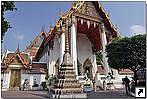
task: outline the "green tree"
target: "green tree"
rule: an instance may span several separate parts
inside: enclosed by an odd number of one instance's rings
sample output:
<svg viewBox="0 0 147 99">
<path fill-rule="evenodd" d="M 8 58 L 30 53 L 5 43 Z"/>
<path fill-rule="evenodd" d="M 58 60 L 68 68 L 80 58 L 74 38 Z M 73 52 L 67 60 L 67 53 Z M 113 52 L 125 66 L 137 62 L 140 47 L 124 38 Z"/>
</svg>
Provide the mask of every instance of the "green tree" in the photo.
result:
<svg viewBox="0 0 147 99">
<path fill-rule="evenodd" d="M 7 11 L 12 11 L 16 10 L 15 6 L 13 1 L 2 1 L 1 4 L 1 23 L 2 25 L 1 30 L 2 28 L 1 33 L 1 43 L 3 41 L 3 37 L 6 32 L 7 32 L 8 28 L 11 28 L 10 24 L 6 19 L 5 21 L 4 13 Z"/>
<path fill-rule="evenodd" d="M 120 39 L 114 40 L 109 44 L 108 44 L 106 48 L 108 60 L 109 66 L 111 67 L 119 70 L 120 69 L 129 69 L 133 71 L 134 72 L 135 82 L 138 83 L 136 82 L 137 76 L 137 72 L 140 68 L 144 68 L 146 65 L 146 35 L 138 35 L 128 38 L 127 37 Z"/>
</svg>

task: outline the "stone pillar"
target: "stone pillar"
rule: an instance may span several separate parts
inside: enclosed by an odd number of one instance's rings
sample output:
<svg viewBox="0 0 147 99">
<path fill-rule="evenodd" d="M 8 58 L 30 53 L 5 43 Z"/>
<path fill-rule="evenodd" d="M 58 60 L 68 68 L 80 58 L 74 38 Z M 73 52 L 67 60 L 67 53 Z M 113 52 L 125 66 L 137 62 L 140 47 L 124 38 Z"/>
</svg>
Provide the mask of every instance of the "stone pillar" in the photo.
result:
<svg viewBox="0 0 147 99">
<path fill-rule="evenodd" d="M 48 56 L 47 61 L 47 66 L 48 72 L 47 70 L 48 74 L 47 72 L 48 75 L 46 76 L 49 76 L 50 64 L 50 49 L 48 44 L 47 49 L 47 54 L 48 52 L 47 58 Z"/>
<path fill-rule="evenodd" d="M 57 98 L 62 96 L 58 94 L 60 94 L 71 95 L 70 99 L 72 96 L 73 98 L 72 94 L 73 95 L 77 93 L 81 93 L 82 91 L 81 85 L 77 79 L 76 78 L 76 77 L 73 66 L 71 60 L 69 45 L 69 32 L 70 34 L 69 30 L 71 25 L 69 25 L 70 19 L 62 19 L 66 21 L 66 23 L 64 25 L 66 26 L 65 35 L 65 52 L 63 56 L 63 61 L 60 67 L 60 71 L 59 73 L 60 75 L 58 76 L 58 80 L 59 81 L 55 82 L 55 84 L 53 88 L 51 88 L 51 92 L 56 95 L 56 99 Z"/>
<path fill-rule="evenodd" d="M 108 59 L 106 56 L 107 56 L 106 49 L 107 42 L 105 29 L 104 24 L 101 24 L 102 32 L 102 48 L 103 60 L 103 64 L 106 76 L 107 75 L 108 75 L 109 70 Z"/>
<path fill-rule="evenodd" d="M 78 73 L 77 60 L 77 46 L 76 42 L 77 44 L 76 36 L 77 34 L 76 25 L 77 27 L 76 23 L 76 19 L 73 15 L 72 19 L 72 23 L 71 32 L 71 57 L 72 63 L 75 69 L 76 74 L 78 77 Z"/>
<path fill-rule="evenodd" d="M 8 80 L 7 85 L 8 85 L 7 88 L 8 89 L 10 85 L 10 79 L 11 75 L 11 71 L 10 69 L 8 74 L 8 78 L 7 82 Z"/>
<path fill-rule="evenodd" d="M 93 77 L 96 77 L 97 68 L 96 57 L 96 52 L 94 52 L 93 56 L 94 62 L 93 73 Z"/>
<path fill-rule="evenodd" d="M 49 53 L 48 64 L 48 77 L 50 75 L 51 65 L 51 48 L 49 51 L 50 55 Z"/>
<path fill-rule="evenodd" d="M 60 46 L 60 62 L 59 64 L 60 66 L 63 60 L 63 57 L 65 49 L 65 34 L 63 30 L 61 33 Z"/>
</svg>

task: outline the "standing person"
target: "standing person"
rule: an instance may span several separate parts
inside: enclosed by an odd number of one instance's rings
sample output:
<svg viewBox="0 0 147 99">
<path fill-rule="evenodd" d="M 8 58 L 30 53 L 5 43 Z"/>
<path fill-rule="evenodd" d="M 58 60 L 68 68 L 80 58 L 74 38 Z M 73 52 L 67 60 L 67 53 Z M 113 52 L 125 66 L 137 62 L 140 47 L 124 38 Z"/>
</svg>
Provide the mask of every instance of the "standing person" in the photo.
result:
<svg viewBox="0 0 147 99">
<path fill-rule="evenodd" d="M 105 80 L 103 82 L 103 86 L 105 92 L 107 89 L 107 84 Z"/>
<path fill-rule="evenodd" d="M 95 93 L 96 91 L 96 84 L 95 80 L 92 81 L 93 85 L 93 89 Z"/>
<path fill-rule="evenodd" d="M 130 86 L 129 85 L 130 81 L 127 76 L 125 76 L 124 81 L 125 86 L 126 90 L 126 94 L 128 95 L 130 91 Z"/>
</svg>

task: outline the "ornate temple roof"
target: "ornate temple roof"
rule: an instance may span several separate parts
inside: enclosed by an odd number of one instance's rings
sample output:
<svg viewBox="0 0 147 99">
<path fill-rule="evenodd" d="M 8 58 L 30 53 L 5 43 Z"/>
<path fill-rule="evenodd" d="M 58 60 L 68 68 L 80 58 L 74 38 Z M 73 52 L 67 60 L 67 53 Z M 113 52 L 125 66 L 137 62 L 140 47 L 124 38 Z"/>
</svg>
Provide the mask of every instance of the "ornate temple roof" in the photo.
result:
<svg viewBox="0 0 147 99">
<path fill-rule="evenodd" d="M 22 69 L 26 69 L 29 71 L 25 73 L 32 74 L 46 74 L 47 70 L 47 65 L 46 63 L 36 62 L 30 63 L 30 58 L 28 53 L 20 52 L 18 48 L 16 51 L 12 53 L 13 52 L 9 53 L 6 53 L 6 54 L 2 61 L 1 65 L 2 71 L 5 71 L 8 67 L 9 69 L 9 66 L 14 64 L 15 65 L 21 65 L 23 66 Z M 12 66 L 11 68 L 13 68 Z"/>
<path fill-rule="evenodd" d="M 30 64 L 32 63 L 29 63 L 28 54 L 24 53 L 8 53 L 7 56 L 3 61 L 1 65 L 2 71 L 5 71 L 8 67 L 9 69 L 9 65 L 11 65 L 15 59 L 21 60 L 19 61 L 21 62 L 23 67 L 28 70 L 26 73 L 31 74 L 46 74 L 47 70 L 47 64 L 45 63 L 39 63 L 41 62 L 34 63 Z M 17 64 L 15 65 L 21 65 L 19 64 L 15 63 Z M 19 58 L 16 58 L 17 57 Z"/>
<path fill-rule="evenodd" d="M 23 52 L 31 54 L 29 55 L 32 56 L 34 58 L 41 44 L 44 39 L 44 37 L 45 39 L 47 35 L 43 27 L 41 30 L 41 31 L 30 44 L 30 45 L 26 47 L 26 48 Z"/>
<path fill-rule="evenodd" d="M 113 37 L 117 37 L 118 35 L 116 28 L 113 26 L 111 21 L 110 20 L 109 15 L 105 12 L 103 7 L 101 6 L 100 2 L 96 1 L 92 1 L 91 3 L 92 3 L 100 17 L 100 21 L 101 19 L 103 24 L 104 22 L 105 27 L 112 33 L 110 35 Z M 43 41 L 36 55 L 36 59 L 38 59 L 40 54 L 47 45 L 50 41 L 51 42 L 52 39 L 54 38 L 55 34 L 59 33 L 59 29 L 60 27 L 59 22 L 60 24 L 60 18 L 56 23 L 56 25 L 52 28 L 50 28 L 50 30 L 47 35 L 45 39 Z M 84 4 L 88 1 L 80 1 L 73 3 L 73 6 L 65 13 L 61 15 L 61 19 L 65 19 L 72 16 L 73 15 L 79 15 L 78 10 L 81 11 L 81 7 L 85 5 Z M 101 49 L 100 44 L 102 43 L 99 40 L 100 37 L 97 36 L 99 35 L 93 32 L 93 35 L 90 35 L 89 38 L 91 41 L 95 46 L 97 51 Z M 106 35 L 107 37 L 108 42 L 110 40 L 109 37 L 110 39 L 109 35 Z M 87 30 L 83 31 L 78 30 L 81 28 L 78 28 L 77 31 L 83 32 L 87 31 Z M 92 19 L 91 15 L 89 18 L 90 19 Z M 80 13 L 81 17 L 83 17 L 82 14 L 81 15 Z M 93 19 L 99 19 L 97 18 L 93 17 L 95 18 Z M 90 29 L 89 29 L 90 32 L 92 30 Z M 86 15 L 87 17 L 89 16 L 87 15 Z M 94 26 L 94 24 L 91 25 Z M 97 31 L 96 28 L 95 30 Z"/>
<path fill-rule="evenodd" d="M 21 62 L 25 69 L 26 68 L 30 68 L 28 67 L 29 63 L 29 58 L 28 54 L 17 51 L 14 53 L 8 53 L 6 57 L 3 59 L 2 64 L 2 68 L 8 68 L 11 63 L 15 60 L 17 60 L 16 64 L 20 62 Z"/>
</svg>

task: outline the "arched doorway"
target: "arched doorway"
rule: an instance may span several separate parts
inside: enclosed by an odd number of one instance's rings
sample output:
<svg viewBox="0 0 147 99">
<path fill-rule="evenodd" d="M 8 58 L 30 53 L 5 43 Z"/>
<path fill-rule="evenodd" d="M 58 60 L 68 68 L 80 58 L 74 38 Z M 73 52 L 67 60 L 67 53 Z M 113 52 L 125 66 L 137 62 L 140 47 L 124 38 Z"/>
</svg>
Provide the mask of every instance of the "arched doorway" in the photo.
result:
<svg viewBox="0 0 147 99">
<path fill-rule="evenodd" d="M 87 75 L 88 77 L 88 78 L 92 79 L 92 68 L 93 66 L 91 62 L 91 59 L 87 58 L 84 63 L 83 65 L 84 73 L 85 74 L 89 74 Z"/>
</svg>

